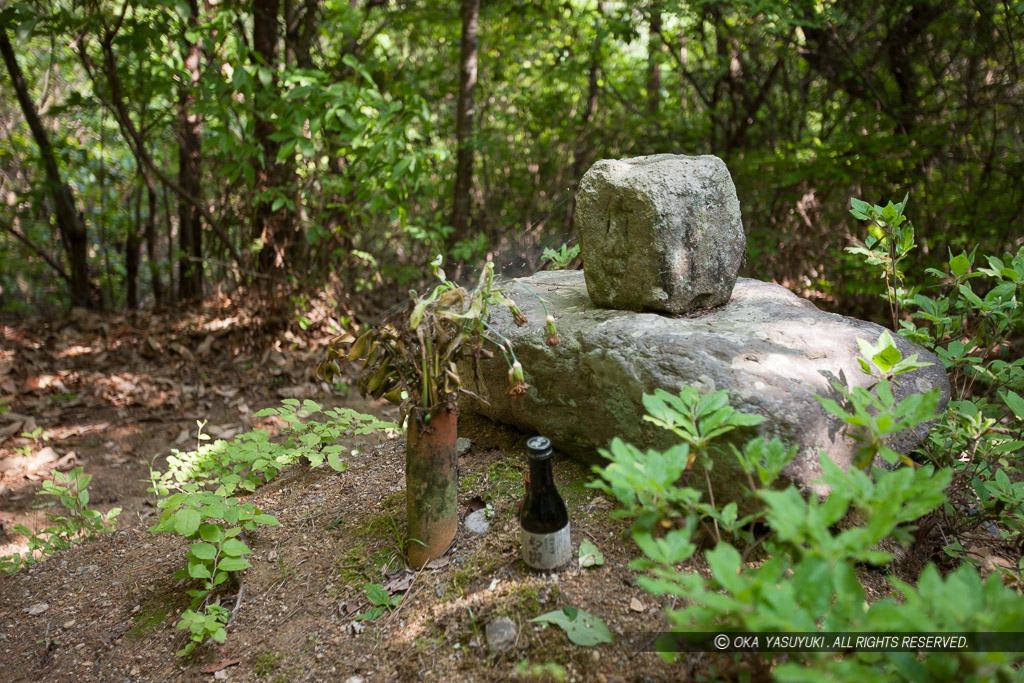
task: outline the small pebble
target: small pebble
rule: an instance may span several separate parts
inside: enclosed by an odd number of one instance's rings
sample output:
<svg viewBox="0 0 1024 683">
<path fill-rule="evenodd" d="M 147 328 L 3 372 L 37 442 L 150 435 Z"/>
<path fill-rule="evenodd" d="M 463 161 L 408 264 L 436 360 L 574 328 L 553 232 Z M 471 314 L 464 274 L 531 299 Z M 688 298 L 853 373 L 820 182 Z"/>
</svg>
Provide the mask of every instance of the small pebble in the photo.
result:
<svg viewBox="0 0 1024 683">
<path fill-rule="evenodd" d="M 503 616 L 494 619 L 488 622 L 485 628 L 485 632 L 488 648 L 491 652 L 501 652 L 509 649 L 514 645 L 517 634 L 517 626 L 510 618 Z"/>
<path fill-rule="evenodd" d="M 485 507 L 468 515 L 465 519 L 464 525 L 467 531 L 475 535 L 482 535 L 488 532 L 490 528 L 490 524 L 487 519 L 486 515 L 487 511 Z"/>
</svg>

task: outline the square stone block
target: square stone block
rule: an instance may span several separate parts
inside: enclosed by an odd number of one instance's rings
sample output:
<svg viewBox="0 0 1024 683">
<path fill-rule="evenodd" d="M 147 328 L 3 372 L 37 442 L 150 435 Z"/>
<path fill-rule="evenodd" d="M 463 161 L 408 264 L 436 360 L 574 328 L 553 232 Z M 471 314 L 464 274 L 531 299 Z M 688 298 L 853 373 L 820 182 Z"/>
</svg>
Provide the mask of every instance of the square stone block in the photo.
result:
<svg viewBox="0 0 1024 683">
<path fill-rule="evenodd" d="M 600 307 L 624 310 L 665 312 L 675 314 L 721 305 L 728 302 L 747 251 L 735 187 L 725 163 L 717 157 L 661 154 L 627 159 L 598 161 L 584 176 L 579 187 L 575 220 L 590 298 Z"/>
</svg>

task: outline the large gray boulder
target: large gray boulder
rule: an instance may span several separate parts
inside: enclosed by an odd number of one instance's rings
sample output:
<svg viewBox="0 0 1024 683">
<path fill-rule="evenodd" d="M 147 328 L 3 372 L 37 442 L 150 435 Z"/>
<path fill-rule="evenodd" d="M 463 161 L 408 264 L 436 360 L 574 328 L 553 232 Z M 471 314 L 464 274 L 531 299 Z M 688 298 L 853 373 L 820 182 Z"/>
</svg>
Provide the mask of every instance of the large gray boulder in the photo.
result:
<svg viewBox="0 0 1024 683">
<path fill-rule="evenodd" d="M 602 309 L 593 304 L 580 271 L 551 271 L 514 281 L 511 294 L 530 322 L 517 328 L 505 309 L 494 310 L 490 324 L 510 340 L 533 388 L 517 399 L 509 399 L 507 366 L 500 355 L 481 363 L 481 395 L 488 403 L 466 397 L 462 408 L 551 439 L 557 449 L 590 463 L 600 462 L 598 451 L 616 435 L 642 448 L 664 448 L 679 441 L 674 434 L 643 420 L 642 395 L 659 388 L 676 393 L 685 385 L 694 385 L 702 394 L 727 388 L 734 409 L 767 417 L 759 427 L 733 432 L 739 443 L 759 433 L 800 446 L 797 455 L 782 475 L 805 490 L 824 494 L 818 452 L 823 450 L 844 469 L 851 464 L 858 443 L 847 434 L 842 423 L 823 410 L 815 395 L 843 400 L 830 382 L 868 386 L 874 381 L 857 365 L 858 337 L 874 344 L 883 330 L 878 325 L 824 312 L 780 286 L 740 277 L 727 305 L 707 313 L 685 317 Z M 894 334 L 904 356 L 914 353 L 932 365 L 900 376 L 897 398 L 939 387 L 943 406 L 950 396 L 948 380 L 939 359 L 920 347 Z M 711 472 L 717 503 L 739 499 L 745 479 L 731 454 L 718 458 Z M 539 300 L 525 288 L 543 298 L 556 321 L 562 344 L 553 347 L 545 344 L 545 314 Z M 925 427 L 890 444 L 905 453 L 923 438 Z M 463 367 L 463 377 L 472 377 L 472 371 Z"/>
<path fill-rule="evenodd" d="M 574 222 L 579 238 L 590 298 L 599 307 L 627 310 L 681 313 L 727 303 L 745 257 L 745 239 L 735 187 L 724 161 L 714 156 L 687 156 L 663 154 L 619 160 L 602 160 L 593 165 L 580 182 Z"/>
</svg>

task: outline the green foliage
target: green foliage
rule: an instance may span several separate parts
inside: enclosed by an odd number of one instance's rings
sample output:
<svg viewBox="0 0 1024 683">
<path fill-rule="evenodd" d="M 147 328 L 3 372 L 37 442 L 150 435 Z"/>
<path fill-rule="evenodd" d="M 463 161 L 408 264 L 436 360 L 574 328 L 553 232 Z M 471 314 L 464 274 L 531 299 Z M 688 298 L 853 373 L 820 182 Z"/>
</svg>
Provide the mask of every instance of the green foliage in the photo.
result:
<svg viewBox="0 0 1024 683">
<path fill-rule="evenodd" d="M 705 456 L 704 465 L 710 468 L 710 462 L 706 458 L 711 441 L 739 427 L 756 426 L 764 420 L 762 416 L 738 413 L 729 405 L 727 392 L 723 390 L 701 397 L 695 388 L 687 386 L 676 396 L 658 388 L 653 395 L 645 395 L 642 400 L 647 412 L 643 419 L 674 433 L 690 446 L 691 452 L 688 467 L 700 455 Z"/>
<path fill-rule="evenodd" d="M 265 430 L 253 430 L 226 441 L 220 440 L 204 445 L 209 438 L 201 432 L 205 422 L 199 421 L 198 448 L 186 454 L 176 450 L 168 459 L 168 472 L 160 473 L 151 470 L 151 491 L 159 496 L 157 505 L 162 510 L 159 520 L 149 529 L 154 533 L 167 532 L 183 537 L 191 543 L 185 554 L 186 566 L 175 573 L 175 578 L 199 581 L 199 587 L 187 590 L 192 602 L 176 628 L 189 630 L 191 640 L 177 655 L 187 657 L 208 638 L 223 643 L 231 612 L 211 600 L 219 587 L 227 583 L 234 574 L 251 567 L 245 556 L 253 553 L 244 539 L 245 531 L 254 531 L 261 525 L 278 525 L 278 519 L 231 495 L 239 490 L 249 492 L 272 479 L 288 465 L 306 459 L 314 468 L 326 461 L 335 470 L 344 471 L 348 465 L 340 458 L 345 449 L 341 442 L 346 436 L 370 434 L 396 425 L 347 409 L 323 409 L 315 401 L 286 399 L 279 408 L 269 408 L 256 413 L 257 417 L 276 416 L 284 421 L 285 444 L 273 443 Z M 320 422 L 308 418 L 319 413 L 327 419 Z"/>
<path fill-rule="evenodd" d="M 625 515 L 637 516 L 637 527 L 649 530 L 658 522 L 670 526 L 686 517 L 688 524 L 710 518 L 712 534 L 719 539 L 722 528 L 734 534 L 753 518 L 738 519 L 738 507 L 734 502 L 719 510 L 715 505 L 709 474 L 713 464 L 712 441 L 739 428 L 756 426 L 764 420 L 761 416 L 736 412 L 728 403 L 728 393 L 723 390 L 701 397 L 695 388 L 686 386 L 676 396 L 658 388 L 653 395 L 644 395 L 642 399 L 647 412 L 644 419 L 672 432 L 681 438 L 684 443 L 662 452 L 650 451 L 643 453 L 616 438 L 610 443 L 610 451 L 599 451 L 612 463 L 604 469 L 594 468 L 608 483 L 597 481 L 590 485 L 614 495 L 626 505 Z M 756 468 L 763 459 L 766 465 L 758 471 L 760 477 L 775 468 L 782 449 L 781 444 L 759 442 L 746 450 L 740 462 Z M 710 503 L 699 503 L 701 494 L 692 488 L 675 486 L 677 481 L 699 458 Z M 691 516 L 700 510 L 700 517 Z"/>
<path fill-rule="evenodd" d="M 346 408 L 325 409 L 312 400 L 285 399 L 279 408 L 267 408 L 256 413 L 254 417 L 279 416 L 285 423 L 282 433 L 285 437 L 284 444 L 271 441 L 267 430 L 257 429 L 242 433 L 229 440 L 210 441 L 210 437 L 202 432 L 205 422 L 198 422 L 197 449 L 185 452 L 174 448 L 167 460 L 168 468 L 164 473 L 151 472 L 151 491 L 162 497 L 187 482 L 215 485 L 218 493 L 229 496 L 239 489 L 250 492 L 272 479 L 287 466 L 304 459 L 313 467 L 319 467 L 326 461 L 332 469 L 341 472 L 348 467 L 344 459 L 347 449 L 342 440 L 349 434 L 364 435 L 388 429 L 397 429 L 397 425 Z M 309 419 L 318 414 L 325 418 L 321 421 Z"/>
<path fill-rule="evenodd" d="M 909 193 L 902 202 L 895 204 L 890 202 L 884 207 L 869 204 L 859 199 L 851 198 L 851 214 L 857 219 L 870 221 L 863 246 L 859 245 L 845 248 L 847 252 L 864 256 L 867 263 L 881 270 L 886 284 L 886 294 L 894 327 L 896 327 L 900 316 L 900 308 L 909 295 L 903 288 L 904 274 L 901 265 L 916 246 L 914 229 L 904 214 Z"/>
<path fill-rule="evenodd" d="M 917 361 L 918 354 L 913 354 L 907 358 L 903 358 L 902 353 L 896 345 L 889 332 L 885 330 L 874 345 L 861 338 L 857 339 L 861 357 L 857 359 L 864 373 L 872 376 L 881 381 L 892 381 L 895 376 L 920 368 L 931 366 L 931 363 Z M 881 373 L 876 374 L 871 365 Z"/>
<path fill-rule="evenodd" d="M 674 431 L 684 442 L 663 452 L 643 452 L 618 440 L 611 442 L 607 466 L 595 469 L 603 479 L 596 486 L 620 499 L 624 515 L 636 517 L 631 534 L 644 555 L 630 565 L 648 573 L 637 582 L 650 593 L 687 599 L 689 606 L 667 612 L 672 627 L 685 631 L 1016 631 L 1024 616 L 1024 597 L 1004 585 L 998 573 L 983 581 L 975 568 L 965 563 L 943 579 L 934 565 L 927 565 L 914 585 L 889 577 L 894 596 L 865 605 L 866 595 L 855 574 L 857 564 L 883 566 L 893 560 L 884 543 L 911 543 L 922 518 L 949 519 L 947 533 L 988 524 L 1008 543 L 1019 546 L 1024 518 L 1024 488 L 1017 459 L 1008 457 L 1023 447 L 1024 399 L 1013 389 L 1022 378 L 1020 362 L 985 358 L 990 344 L 1018 326 L 1022 314 L 1009 306 L 1020 294 L 1015 258 L 991 259 L 985 272 L 972 273 L 974 254 L 951 255 L 947 272 L 932 273 L 947 280 L 950 296 L 936 299 L 914 294 L 915 318 L 927 321 L 923 328 L 905 322 L 900 332 L 935 349 L 957 386 L 966 378 L 983 395 L 970 397 L 964 389 L 943 415 L 937 416 L 938 388 L 896 401 L 892 390 L 900 374 L 925 366 L 915 354 L 905 359 L 887 331 L 873 344 L 859 339 L 861 369 L 877 381 L 870 389 L 832 384 L 845 401 L 818 397 L 824 409 L 839 418 L 861 444 L 850 472 L 843 472 L 821 452 L 822 480 L 832 491 L 826 499 L 808 498 L 793 486 L 780 490 L 768 488 L 795 452 L 780 443 L 754 439 L 742 449 L 730 446 L 748 477 L 748 495 L 756 499 L 759 510 L 739 521 L 733 502 L 720 509 L 700 502 L 701 492 L 675 483 L 694 458 L 688 449 L 708 449 L 729 422 L 726 397 L 709 396 L 702 405 L 694 390 L 684 390 L 676 400 L 663 395 L 644 397 L 648 420 Z M 761 662 L 779 680 L 863 680 L 883 675 L 888 680 L 985 680 L 1012 677 L 1020 653 L 853 653 L 839 659 L 824 653 L 792 653 L 784 663 Z M 904 276 L 898 265 L 913 243 L 912 233 L 900 230 L 904 204 L 872 207 L 854 201 L 854 214 L 874 221 L 877 232 L 860 253 L 872 264 L 889 270 L 891 302 L 900 301 Z M 767 558 L 756 566 L 744 564 L 743 548 L 722 540 L 703 554 L 712 577 L 678 570 L 698 552 L 694 532 L 709 517 L 753 548 L 753 534 L 736 533 L 737 525 L 763 520 L 771 534 L 759 540 Z M 934 465 L 920 466 L 888 447 L 894 435 L 936 419 L 926 446 Z M 980 277 L 996 278 L 985 298 L 975 295 L 968 280 Z M 961 557 L 963 548 L 955 539 L 946 552 Z M 896 469 L 872 467 L 879 457 Z"/>
<path fill-rule="evenodd" d="M 374 620 L 385 614 L 394 610 L 402 599 L 402 595 L 390 596 L 388 592 L 383 586 L 373 583 L 366 583 L 364 587 L 364 592 L 372 607 L 365 612 L 356 617 L 355 620 Z"/>
<path fill-rule="evenodd" d="M 188 657 L 207 637 L 223 643 L 230 610 L 210 601 L 216 589 L 228 581 L 233 572 L 242 571 L 251 565 L 243 556 L 253 553 L 241 537 L 245 530 L 256 530 L 259 525 L 275 525 L 280 524 L 274 516 L 263 513 L 253 505 L 217 493 L 200 490 L 198 484 L 186 483 L 180 486 L 181 490 L 159 501 L 158 505 L 162 510 L 159 520 L 149 530 L 154 533 L 168 532 L 182 537 L 191 542 L 186 554 L 186 566 L 175 573 L 175 578 L 197 580 L 200 587 L 186 591 L 191 598 L 191 605 L 177 625 L 178 629 L 189 629 L 190 641 L 177 655 Z"/>
<path fill-rule="evenodd" d="M 518 5 L 508 12 L 482 11 L 479 56 L 490 65 L 476 85 L 473 234 L 454 236 L 448 222 L 457 153 L 452 123 L 461 20 L 451 6 L 334 3 L 311 15 L 257 17 L 250 4 L 217 4 L 192 20 L 186 5 L 93 3 L 70 10 L 58 3 L 15 3 L 3 11 L 23 71 L 87 226 L 89 266 L 109 308 L 126 304 L 127 249 L 153 219 L 161 227 L 187 205 L 164 178 L 150 178 L 157 200 L 151 208 L 143 175 L 175 167 L 180 153 L 178 103 L 189 101 L 201 128 L 201 205 L 217 207 L 210 225 L 218 239 L 204 246 L 204 276 L 218 284 L 259 283 L 268 273 L 258 257 L 266 242 L 287 260 L 281 279 L 296 283 L 336 277 L 354 291 L 421 280 L 420 262 L 441 250 L 468 264 L 497 249 L 528 250 L 570 227 L 562 211 L 591 160 L 641 155 L 668 148 L 718 154 L 729 165 L 751 225 L 750 246 L 758 277 L 802 283 L 860 305 L 865 288 L 880 289 L 853 260 L 825 269 L 831 238 L 851 217 L 828 198 L 905 186 L 924 199 L 918 220 L 943 236 L 941 248 L 916 249 L 907 263 L 934 266 L 948 243 L 956 251 L 980 243 L 994 254 L 1014 241 L 1021 188 L 1020 64 L 1015 51 L 1024 31 L 1018 3 L 996 3 L 983 10 L 959 1 L 907 21 L 901 7 L 884 5 L 764 3 L 659 3 L 660 30 L 652 28 L 655 13 L 625 4 L 561 3 Z M 68 301 L 67 285 L 46 259 L 64 267 L 36 145 L 12 96 L 0 102 L 5 141 L 0 157 L 5 193 L 0 209 L 0 253 L 20 267 L 0 272 L 0 307 L 11 311 L 58 310 Z M 140 269 L 142 301 L 152 300 L 157 277 L 167 283 L 178 246 L 159 233 L 151 269 Z M 288 29 L 288 47 L 266 64 L 246 35 L 264 20 Z M 184 78 L 189 45 L 200 43 L 211 67 Z M 266 212 L 285 230 L 253 236 L 253 218 Z M 889 220 L 886 207 L 862 204 L 855 211 L 867 219 Z M 112 74 L 125 97 L 123 113 L 114 105 Z M 872 237 L 879 260 L 892 258 L 881 237 Z M 153 165 L 141 160 L 131 129 L 137 131 Z"/>
<path fill-rule="evenodd" d="M 605 623 L 599 618 L 587 612 L 567 605 L 564 609 L 551 611 L 530 620 L 531 622 L 553 624 L 563 629 L 571 642 L 576 645 L 587 647 L 603 643 L 613 643 L 613 636 Z"/>
<path fill-rule="evenodd" d="M 633 536 L 644 556 L 632 562 L 631 567 L 648 572 L 637 581 L 650 594 L 682 597 L 689 605 L 666 613 L 673 628 L 682 631 L 893 631 L 986 631 L 1015 630 L 1024 614 L 1024 599 L 994 576 L 983 583 L 974 568 L 962 567 L 943 581 L 933 565 L 923 571 L 916 587 L 891 578 L 892 589 L 900 596 L 865 605 L 866 595 L 855 574 L 856 564 L 886 565 L 893 557 L 878 546 L 885 539 L 908 543 L 917 520 L 942 506 L 953 471 L 930 467 L 874 468 L 869 472 L 854 468 L 845 474 L 822 452 L 823 480 L 832 491 L 824 501 L 806 497 L 793 486 L 780 490 L 761 488 L 751 491 L 763 505 L 761 516 L 772 531 L 763 542 L 767 559 L 755 566 L 745 565 L 742 552 L 724 540 L 703 554 L 712 577 L 677 569 L 694 556 L 698 546 L 692 537 L 699 508 L 691 502 L 684 525 L 653 525 L 642 516 L 633 523 Z M 791 653 L 787 662 L 775 665 L 774 676 L 780 680 L 864 680 L 882 671 L 893 680 L 922 680 L 921 672 L 944 672 L 949 678 L 978 680 L 990 675 L 1008 675 L 1022 655 L 995 653 L 926 654 L 920 660 L 897 653 L 853 653 L 840 660 L 829 654 Z M 635 514 L 650 482 L 623 474 L 646 470 L 646 464 L 659 461 L 658 453 L 612 446 L 613 465 L 596 469 L 605 481 L 600 484 Z M 733 448 L 747 474 L 757 473 L 762 484 L 769 484 L 794 451 L 757 439 L 742 450 Z M 866 426 L 905 423 L 898 406 L 858 392 L 848 394 L 855 415 L 878 411 Z M 653 479 L 668 490 L 662 498 L 696 502 L 700 492 L 670 486 L 660 477 Z M 838 525 L 843 519 L 860 523 Z M 887 379 L 877 386 L 884 391 Z"/>
<path fill-rule="evenodd" d="M 28 554 L 24 559 L 17 554 L 0 557 L 0 573 L 14 573 L 23 566 L 37 561 L 36 554 L 45 557 L 84 541 L 94 539 L 100 534 L 113 532 L 114 528 L 113 520 L 120 514 L 120 508 L 113 508 L 105 514 L 87 507 L 90 499 L 88 488 L 92 475 L 85 474 L 80 466 L 66 473 L 53 470 L 53 480 L 43 480 L 41 490 L 36 493 L 36 508 L 56 508 L 60 511 L 47 514 L 50 526 L 39 532 L 34 532 L 23 525 L 16 525 L 13 530 L 28 537 Z"/>
<path fill-rule="evenodd" d="M 545 248 L 542 255 L 543 260 L 550 262 L 548 270 L 561 270 L 567 268 L 570 262 L 579 256 L 580 252 L 580 248 L 578 244 L 568 247 L 564 242 L 558 250 L 554 250 L 550 248 Z"/>
<path fill-rule="evenodd" d="M 222 644 L 226 639 L 226 627 L 230 617 L 230 610 L 218 604 L 209 604 L 203 612 L 188 609 L 183 612 L 182 617 L 176 626 L 177 630 L 189 629 L 189 643 L 175 654 L 182 657 L 189 657 L 199 645 L 209 639 Z"/>
<path fill-rule="evenodd" d="M 882 378 L 874 387 L 874 393 L 858 385 L 849 389 L 834 381 L 832 387 L 846 398 L 847 410 L 832 399 L 818 397 L 823 407 L 852 428 L 848 433 L 862 443 L 855 456 L 854 465 L 865 470 L 873 463 L 876 456 L 880 456 L 892 465 L 901 460 L 908 464 L 913 464 L 910 460 L 891 449 L 888 444 L 892 436 L 937 418 L 936 411 L 940 396 L 939 388 L 935 387 L 924 393 L 912 393 L 897 403 L 889 379 Z M 892 367 L 900 367 L 905 361 L 896 347 L 890 344 L 883 353 L 892 361 Z M 862 345 L 862 350 L 867 346 L 869 352 L 875 350 L 868 345 Z M 863 359 L 859 359 L 866 372 L 867 366 Z"/>
<path fill-rule="evenodd" d="M 1024 247 L 1015 254 L 979 257 L 976 249 L 950 253 L 942 269 L 928 268 L 925 273 L 941 283 L 926 289 L 931 294 L 915 293 L 906 306 L 912 320 L 900 320 L 900 334 L 934 351 L 949 374 L 953 396 L 940 420 L 930 432 L 921 457 L 953 472 L 950 500 L 939 514 L 950 541 L 944 550 L 954 557 L 977 563 L 977 559 L 963 552 L 967 539 L 983 529 L 990 539 L 993 529 L 1007 547 L 1019 549 L 1024 541 L 1021 525 L 1024 509 L 1019 483 L 1024 475 L 1021 459 L 1012 456 L 1024 448 L 1024 359 L 1013 357 L 1011 340 L 1024 333 L 1024 307 L 1019 306 L 1024 294 Z M 877 450 L 891 461 L 893 453 L 886 454 L 879 436 L 884 430 L 880 424 L 872 436 L 864 431 L 873 418 L 843 412 L 843 420 L 856 419 L 867 450 Z M 894 352 L 871 348 L 875 363 L 886 377 L 897 374 L 898 362 L 887 370 L 882 364 L 898 358 Z M 913 412 L 926 410 L 924 403 L 899 417 L 914 420 Z M 839 416 L 834 403 L 825 402 L 826 408 Z"/>
</svg>

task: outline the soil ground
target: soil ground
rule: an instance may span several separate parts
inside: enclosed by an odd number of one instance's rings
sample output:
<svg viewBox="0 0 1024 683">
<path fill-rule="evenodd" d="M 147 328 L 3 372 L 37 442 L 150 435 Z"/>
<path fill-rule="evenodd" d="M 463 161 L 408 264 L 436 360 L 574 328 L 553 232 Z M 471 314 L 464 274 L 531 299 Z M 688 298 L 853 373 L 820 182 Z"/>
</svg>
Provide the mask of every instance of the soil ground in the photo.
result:
<svg viewBox="0 0 1024 683">
<path fill-rule="evenodd" d="M 433 568 L 410 573 L 398 553 L 404 524 L 404 443 L 396 433 L 354 443 L 347 471 L 296 466 L 246 498 L 281 522 L 248 535 L 252 566 L 222 599 L 234 612 L 224 645 L 208 642 L 188 661 L 174 655 L 187 641 L 175 625 L 188 603 L 188 583 L 171 577 L 183 565 L 186 540 L 147 531 L 158 515 L 147 489 L 151 466 L 160 470 L 172 448 L 194 448 L 198 420 L 209 421 L 204 431 L 223 437 L 258 426 L 274 429 L 273 419 L 257 420 L 252 414 L 287 397 L 307 398 L 395 418 L 388 404 L 366 404 L 345 390 L 316 382 L 311 375 L 325 344 L 285 333 L 277 340 L 253 321 L 209 307 L 192 318 L 97 316 L 79 311 L 63 322 L 6 322 L 0 352 L 0 427 L 9 430 L 0 443 L 0 521 L 0 554 L 24 551 L 26 540 L 12 530 L 16 523 L 39 529 L 47 524 L 43 511 L 33 509 L 34 494 L 55 464 L 67 469 L 79 464 L 92 476 L 90 508 L 122 507 L 115 533 L 80 545 L 0 579 L 0 652 L 7 681 L 135 681 L 506 680 L 524 677 L 548 678 L 542 667 L 556 664 L 570 681 L 659 681 L 687 679 L 705 666 L 702 654 L 671 665 L 650 651 L 648 633 L 665 629 L 664 608 L 635 584 L 635 573 L 625 566 L 637 555 L 624 523 L 608 516 L 612 501 L 585 485 L 592 477 L 587 468 L 557 456 L 554 473 L 570 509 L 574 549 L 587 537 L 604 553 L 604 565 L 583 570 L 575 562 L 553 574 L 531 571 L 520 559 L 515 508 L 523 493 L 524 435 L 478 418 L 462 417 L 459 433 L 473 443 L 459 461 L 462 514 L 482 503 L 491 505 L 490 532 L 475 536 L 461 528 L 451 548 Z M 568 605 L 592 613 L 610 626 L 615 643 L 577 648 L 559 628 L 529 622 L 532 618 Z M 403 597 L 394 611 L 373 621 L 354 621 L 370 607 L 363 588 L 370 582 L 394 586 Z M 493 653 L 487 646 L 486 624 L 503 615 L 516 623 L 516 636 L 508 649 Z M 18 436 L 42 427 L 36 438 Z"/>
</svg>

